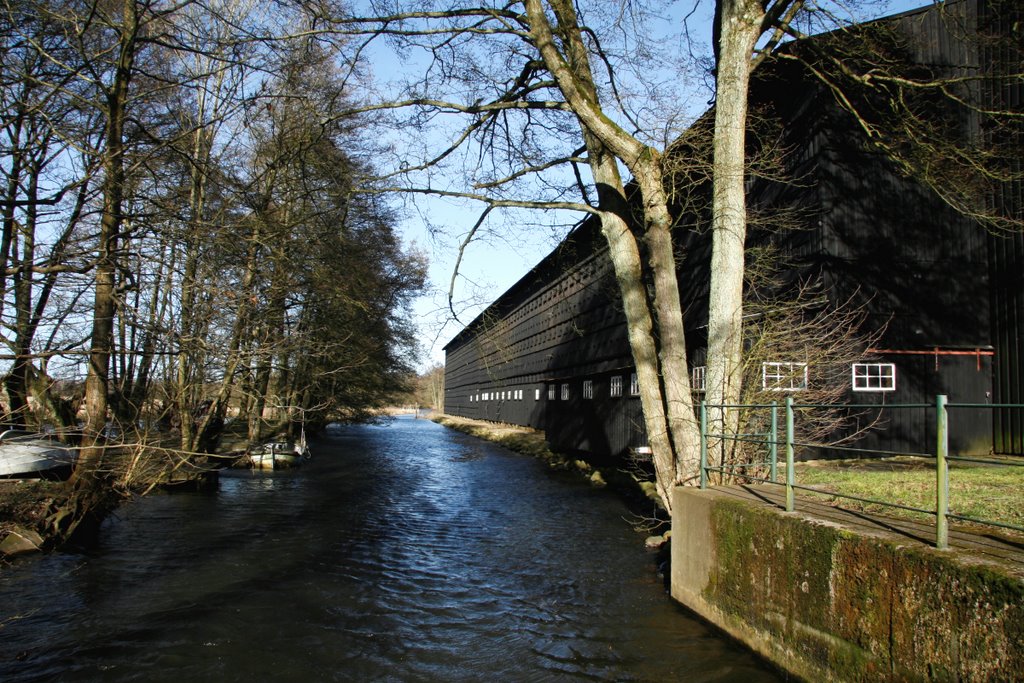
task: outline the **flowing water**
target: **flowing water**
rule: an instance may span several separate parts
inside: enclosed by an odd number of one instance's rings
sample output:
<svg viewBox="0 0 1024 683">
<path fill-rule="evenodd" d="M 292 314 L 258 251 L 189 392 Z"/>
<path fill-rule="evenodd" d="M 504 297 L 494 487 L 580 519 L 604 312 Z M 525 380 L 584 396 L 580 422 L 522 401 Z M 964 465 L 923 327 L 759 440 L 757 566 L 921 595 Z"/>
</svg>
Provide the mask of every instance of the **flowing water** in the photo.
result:
<svg viewBox="0 0 1024 683">
<path fill-rule="evenodd" d="M 337 428 L 313 444 L 314 460 L 299 470 L 262 474 L 226 472 L 216 493 L 151 496 L 129 504 L 105 525 L 99 546 L 85 554 L 56 554 L 25 559 L 0 569 L 0 681 L 717 681 L 775 681 L 778 677 L 746 651 L 688 615 L 666 595 L 652 555 L 642 550 L 642 538 L 627 524 L 628 511 L 615 496 L 568 475 L 548 472 L 541 463 L 421 420 L 400 418 L 387 425 Z"/>
</svg>

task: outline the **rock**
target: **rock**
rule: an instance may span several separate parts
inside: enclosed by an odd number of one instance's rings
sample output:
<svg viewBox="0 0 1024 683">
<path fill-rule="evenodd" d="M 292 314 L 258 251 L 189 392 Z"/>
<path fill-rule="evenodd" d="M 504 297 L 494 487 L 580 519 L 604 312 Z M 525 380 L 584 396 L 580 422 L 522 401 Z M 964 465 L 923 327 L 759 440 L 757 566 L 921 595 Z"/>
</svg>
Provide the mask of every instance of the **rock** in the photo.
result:
<svg viewBox="0 0 1024 683">
<path fill-rule="evenodd" d="M 591 466 L 586 462 L 582 460 L 575 460 L 573 464 L 576 468 L 585 473 L 591 471 Z"/>
<path fill-rule="evenodd" d="M 0 544 L 0 555 L 6 555 L 10 556 L 39 551 L 44 541 L 38 533 L 34 531 L 18 527 L 9 533 L 5 539 Z"/>
<path fill-rule="evenodd" d="M 649 481 L 642 481 L 637 483 L 645 495 L 650 499 L 656 501 L 660 501 L 660 499 L 655 482 Z"/>
<path fill-rule="evenodd" d="M 645 539 L 645 548 L 652 551 L 657 550 L 663 545 L 665 541 L 663 537 L 664 536 L 657 535 L 653 536 L 650 536 Z"/>
<path fill-rule="evenodd" d="M 596 486 L 604 486 L 607 484 L 599 471 L 595 470 L 592 474 L 589 479 L 592 484 Z"/>
</svg>

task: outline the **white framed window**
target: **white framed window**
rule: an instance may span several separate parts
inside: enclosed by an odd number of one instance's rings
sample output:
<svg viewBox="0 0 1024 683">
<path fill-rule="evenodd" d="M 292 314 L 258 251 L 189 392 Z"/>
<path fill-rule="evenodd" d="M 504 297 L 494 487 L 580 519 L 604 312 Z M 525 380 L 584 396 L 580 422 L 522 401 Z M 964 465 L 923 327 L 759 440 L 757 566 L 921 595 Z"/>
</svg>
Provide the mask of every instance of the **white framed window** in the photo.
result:
<svg viewBox="0 0 1024 683">
<path fill-rule="evenodd" d="M 539 389 L 535 389 L 535 401 L 539 401 L 540 399 L 541 394 L 541 390 Z"/>
<path fill-rule="evenodd" d="M 548 386 L 548 400 L 556 400 L 556 385 L 552 384 Z"/>
<path fill-rule="evenodd" d="M 851 379 L 853 392 L 881 392 L 896 391 L 896 368 L 894 363 L 853 363 L 851 370 Z"/>
<path fill-rule="evenodd" d="M 487 401 L 489 400 L 489 396 L 488 392 L 483 392 L 482 395 L 482 399 L 483 401 Z"/>
<path fill-rule="evenodd" d="M 593 399 L 593 381 L 589 380 L 585 380 L 583 383 L 583 399 Z"/>
<path fill-rule="evenodd" d="M 696 366 L 692 368 L 691 387 L 693 392 L 704 393 L 706 390 L 706 366 Z"/>
<path fill-rule="evenodd" d="M 623 388 L 622 376 L 615 375 L 610 378 L 610 382 L 609 395 L 612 397 L 621 397 Z"/>
<path fill-rule="evenodd" d="M 763 362 L 762 367 L 762 389 L 769 391 L 783 391 L 787 392 L 800 391 L 806 389 L 808 384 L 808 364 L 803 362 Z"/>
<path fill-rule="evenodd" d="M 639 396 L 640 392 L 640 387 L 637 373 L 632 373 L 630 377 L 630 387 L 629 391 L 631 396 Z"/>
<path fill-rule="evenodd" d="M 569 400 L 569 384 L 564 382 L 561 386 L 561 400 Z"/>
<path fill-rule="evenodd" d="M 523 390 L 519 389 L 521 390 L 516 390 L 516 399 L 518 400 L 522 400 L 523 398 Z"/>
</svg>

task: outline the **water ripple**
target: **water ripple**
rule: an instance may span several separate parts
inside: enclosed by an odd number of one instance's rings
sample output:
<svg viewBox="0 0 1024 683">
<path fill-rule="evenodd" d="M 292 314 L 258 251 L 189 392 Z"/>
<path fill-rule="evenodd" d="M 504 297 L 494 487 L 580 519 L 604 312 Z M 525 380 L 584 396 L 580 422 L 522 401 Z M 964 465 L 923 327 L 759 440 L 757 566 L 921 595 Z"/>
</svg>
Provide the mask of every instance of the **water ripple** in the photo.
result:
<svg viewBox="0 0 1024 683">
<path fill-rule="evenodd" d="M 148 498 L 129 506 L 105 528 L 103 544 L 88 557 L 60 555 L 31 559 L 0 572 L 0 681 L 481 681 L 776 681 L 758 661 L 683 612 L 666 597 L 638 537 L 621 521 L 626 512 L 614 497 L 565 476 L 548 472 L 538 463 L 424 421 L 402 419 L 388 425 L 332 429 L 315 447 L 316 458 L 300 471 L 266 474 L 228 473 L 215 495 L 191 494 Z"/>
</svg>

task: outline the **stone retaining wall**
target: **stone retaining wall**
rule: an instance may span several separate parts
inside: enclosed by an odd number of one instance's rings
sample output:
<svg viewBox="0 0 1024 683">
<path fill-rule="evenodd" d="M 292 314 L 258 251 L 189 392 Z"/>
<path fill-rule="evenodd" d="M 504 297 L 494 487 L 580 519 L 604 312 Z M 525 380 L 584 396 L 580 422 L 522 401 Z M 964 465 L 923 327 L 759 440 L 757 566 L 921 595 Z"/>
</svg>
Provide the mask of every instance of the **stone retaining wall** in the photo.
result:
<svg viewBox="0 0 1024 683">
<path fill-rule="evenodd" d="M 832 524 L 814 521 L 764 505 L 682 486 L 674 491 L 671 584 L 673 597 L 792 674 L 811 681 L 1011 681 L 1024 679 L 1024 582 L 995 566 L 972 564 L 952 554 L 900 539 L 862 536 Z"/>
</svg>

